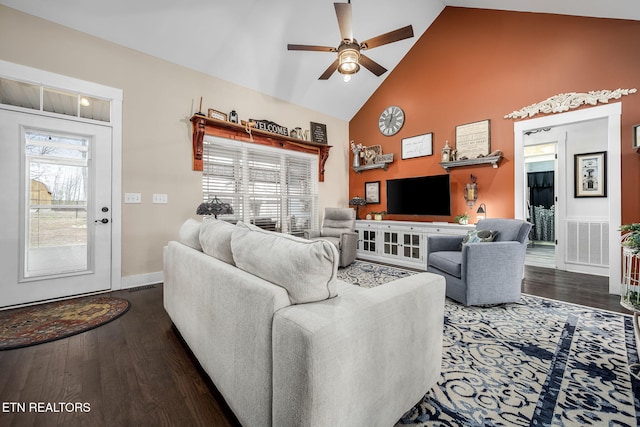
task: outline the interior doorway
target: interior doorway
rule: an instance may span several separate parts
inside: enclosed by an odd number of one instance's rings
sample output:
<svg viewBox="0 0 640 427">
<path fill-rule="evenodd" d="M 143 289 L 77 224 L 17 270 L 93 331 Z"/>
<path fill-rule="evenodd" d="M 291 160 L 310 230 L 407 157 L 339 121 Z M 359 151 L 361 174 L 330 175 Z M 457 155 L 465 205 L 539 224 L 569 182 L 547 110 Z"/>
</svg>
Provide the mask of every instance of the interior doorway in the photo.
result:
<svg viewBox="0 0 640 427">
<path fill-rule="evenodd" d="M 527 220 L 533 224 L 529 239 L 525 264 L 545 268 L 556 268 L 556 235 L 555 231 L 556 226 L 557 174 L 557 141 L 540 142 L 532 142 L 525 138 L 524 156 L 527 191 L 525 195 L 527 207 Z M 550 128 L 535 131 L 548 135 Z"/>
<path fill-rule="evenodd" d="M 564 131 L 565 137 L 558 139 L 558 169 L 555 199 L 556 267 L 563 270 L 609 277 L 609 293 L 620 294 L 621 286 L 621 256 L 618 230 L 621 224 L 621 185 L 620 130 L 621 102 L 609 104 L 539 117 L 514 123 L 514 209 L 516 218 L 526 219 L 528 214 L 525 196 L 527 189 L 525 181 L 524 142 L 527 132 L 546 128 L 550 128 L 559 132 Z M 606 188 L 606 197 L 581 198 L 576 195 L 575 188 L 580 179 L 576 172 L 575 157 L 593 152 L 606 152 L 605 166 L 607 171 Z"/>
</svg>

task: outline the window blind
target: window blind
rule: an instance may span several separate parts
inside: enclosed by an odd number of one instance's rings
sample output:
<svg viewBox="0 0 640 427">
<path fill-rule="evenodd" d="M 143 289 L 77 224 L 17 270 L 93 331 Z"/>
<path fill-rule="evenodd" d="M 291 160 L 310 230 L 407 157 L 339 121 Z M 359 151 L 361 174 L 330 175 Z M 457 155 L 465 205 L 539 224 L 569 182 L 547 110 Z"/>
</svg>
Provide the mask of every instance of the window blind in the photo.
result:
<svg viewBox="0 0 640 427">
<path fill-rule="evenodd" d="M 203 146 L 203 176 L 202 181 L 203 201 L 210 201 L 214 196 L 225 202 L 230 203 L 234 210 L 234 214 L 218 216 L 221 219 L 251 223 L 268 230 L 297 235 L 302 235 L 306 229 L 317 229 L 318 221 L 317 211 L 318 185 L 317 155 L 315 155 L 236 141 L 206 135 Z"/>
</svg>

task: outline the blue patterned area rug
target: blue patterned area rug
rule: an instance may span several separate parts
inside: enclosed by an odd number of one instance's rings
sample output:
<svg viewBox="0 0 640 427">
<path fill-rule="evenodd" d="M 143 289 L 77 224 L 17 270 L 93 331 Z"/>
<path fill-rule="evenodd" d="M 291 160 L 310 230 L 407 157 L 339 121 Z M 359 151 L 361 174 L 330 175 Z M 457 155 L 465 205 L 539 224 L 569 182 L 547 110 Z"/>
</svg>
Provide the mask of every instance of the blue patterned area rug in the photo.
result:
<svg viewBox="0 0 640 427">
<path fill-rule="evenodd" d="M 445 318 L 442 375 L 437 385 L 399 421 L 397 425 L 450 426 L 640 426 L 640 382 L 629 374 L 627 365 L 638 362 L 632 317 L 624 315 L 527 295 L 523 295 L 520 303 L 486 307 L 465 307 L 447 299 L 445 306 Z M 416 272 L 359 261 L 338 272 L 340 279 L 370 287 Z"/>
</svg>

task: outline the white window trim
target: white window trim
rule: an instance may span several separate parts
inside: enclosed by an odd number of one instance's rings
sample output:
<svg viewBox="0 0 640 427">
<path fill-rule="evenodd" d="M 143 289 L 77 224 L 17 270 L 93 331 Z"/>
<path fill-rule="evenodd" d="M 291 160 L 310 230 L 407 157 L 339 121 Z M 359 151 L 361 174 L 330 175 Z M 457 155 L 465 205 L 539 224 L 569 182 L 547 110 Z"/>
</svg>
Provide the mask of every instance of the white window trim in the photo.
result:
<svg viewBox="0 0 640 427">
<path fill-rule="evenodd" d="M 206 152 L 206 145 L 213 143 L 218 144 L 231 149 L 237 149 L 242 150 L 245 156 L 250 151 L 253 153 L 263 153 L 270 156 L 279 156 L 282 158 L 292 157 L 298 159 L 304 159 L 309 161 L 310 182 L 312 186 L 312 192 L 311 203 L 309 212 L 310 216 L 310 220 L 309 229 L 317 229 L 319 221 L 317 210 L 319 189 L 318 188 L 318 171 L 317 167 L 318 157 L 316 154 L 312 154 L 272 147 L 208 135 L 204 135 L 205 151 Z M 251 219 L 250 199 L 248 191 L 243 198 L 243 206 L 234 215 L 230 216 L 234 219 L 249 222 Z M 280 231 L 287 233 L 291 232 L 287 221 L 288 217 L 287 207 L 287 203 L 282 203 L 280 209 L 280 217 L 278 221 L 280 225 Z M 205 193 L 203 188 L 203 200 L 208 199 L 214 196 L 224 196 L 224 194 L 212 194 Z M 206 176 L 206 158 L 205 160 L 205 172 L 203 172 L 203 182 Z M 281 194 L 282 200 L 286 202 L 287 196 Z M 285 181 L 284 176 L 281 182 Z"/>
</svg>

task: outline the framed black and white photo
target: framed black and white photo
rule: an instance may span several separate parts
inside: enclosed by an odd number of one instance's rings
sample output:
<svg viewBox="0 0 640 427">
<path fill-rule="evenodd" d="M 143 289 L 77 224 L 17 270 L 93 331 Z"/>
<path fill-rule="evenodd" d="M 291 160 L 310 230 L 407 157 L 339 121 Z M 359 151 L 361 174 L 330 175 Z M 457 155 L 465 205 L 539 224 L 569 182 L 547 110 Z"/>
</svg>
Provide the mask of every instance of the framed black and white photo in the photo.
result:
<svg viewBox="0 0 640 427">
<path fill-rule="evenodd" d="M 365 199 L 367 204 L 380 204 L 380 181 L 376 181 L 372 182 L 365 182 Z"/>
<path fill-rule="evenodd" d="M 575 175 L 574 179 L 575 185 L 575 198 L 590 197 L 607 197 L 607 191 L 606 151 L 602 152 L 586 153 L 574 155 L 575 165 Z"/>
<path fill-rule="evenodd" d="M 401 152 L 401 159 L 407 159 L 433 155 L 433 132 L 402 139 Z"/>
<path fill-rule="evenodd" d="M 640 124 L 633 126 L 633 148 L 636 149 L 640 148 Z"/>
</svg>

